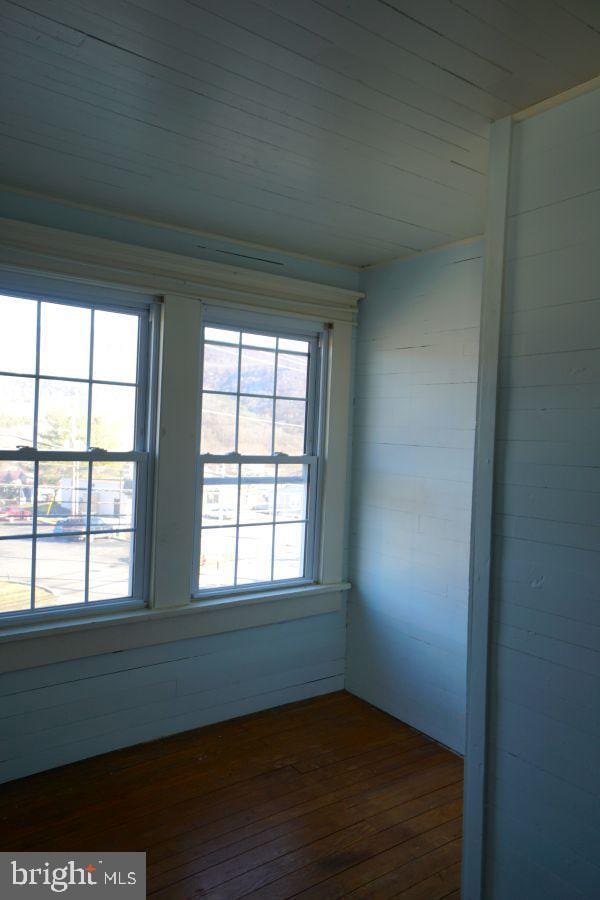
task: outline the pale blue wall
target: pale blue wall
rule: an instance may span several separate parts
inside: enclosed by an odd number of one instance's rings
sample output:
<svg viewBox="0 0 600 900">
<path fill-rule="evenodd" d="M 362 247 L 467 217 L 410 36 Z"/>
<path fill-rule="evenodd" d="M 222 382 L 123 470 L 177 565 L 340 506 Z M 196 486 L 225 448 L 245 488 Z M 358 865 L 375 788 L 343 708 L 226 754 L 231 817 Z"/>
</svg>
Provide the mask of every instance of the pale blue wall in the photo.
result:
<svg viewBox="0 0 600 900">
<path fill-rule="evenodd" d="M 600 897 L 600 212 L 600 91 L 595 91 L 515 125 L 511 170 L 506 291 L 504 303 L 496 461 L 494 587 L 492 602 L 492 640 L 489 745 L 487 897 L 493 900 L 575 900 Z"/>
<path fill-rule="evenodd" d="M 110 653 L 17 671 L 0 676 L 0 782 L 133 744 L 343 688 L 344 679 L 345 611 L 341 611 L 282 623 Z"/>
<path fill-rule="evenodd" d="M 357 345 L 353 461 L 353 491 L 350 544 L 350 578 L 354 585 L 349 604 L 347 678 L 348 689 L 460 752 L 464 749 L 465 697 L 469 540 L 483 246 L 479 240 L 371 270 L 365 277 L 366 300 L 361 301 Z"/>
</svg>

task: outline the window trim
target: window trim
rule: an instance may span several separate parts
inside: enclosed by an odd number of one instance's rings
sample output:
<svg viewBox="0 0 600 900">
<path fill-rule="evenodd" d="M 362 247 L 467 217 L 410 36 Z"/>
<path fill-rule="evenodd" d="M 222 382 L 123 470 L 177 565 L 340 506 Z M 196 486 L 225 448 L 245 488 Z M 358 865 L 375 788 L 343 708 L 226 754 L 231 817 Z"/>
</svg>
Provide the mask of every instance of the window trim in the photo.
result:
<svg viewBox="0 0 600 900">
<path fill-rule="evenodd" d="M 155 441 L 157 406 L 157 386 L 161 299 L 149 296 L 127 296 L 118 288 L 90 288 L 90 298 L 81 299 L 87 288 L 65 279 L 65 295 L 55 289 L 53 281 L 49 278 L 49 291 L 22 289 L 3 285 L 0 277 L 0 293 L 14 298 L 38 302 L 36 349 L 36 358 L 39 358 L 41 336 L 40 314 L 42 302 L 110 312 L 126 312 L 139 317 L 136 382 L 137 392 L 135 412 L 134 447 L 131 451 L 106 451 L 96 448 L 86 450 L 44 451 L 34 446 L 0 450 L 0 461 L 79 461 L 90 464 L 105 461 L 131 461 L 136 463 L 136 493 L 134 523 L 131 530 L 134 535 L 132 592 L 130 597 L 118 597 L 105 600 L 61 605 L 54 608 L 33 608 L 0 613 L 0 633 L 5 629 L 25 627 L 84 616 L 113 615 L 121 611 L 135 611 L 149 606 L 151 581 L 153 485 L 156 462 Z M 25 374 L 36 381 L 33 444 L 36 440 L 38 383 L 40 376 L 36 365 L 36 372 Z M 34 484 L 33 519 L 37 519 L 36 501 L 37 473 Z M 91 360 L 89 379 L 66 379 L 91 385 Z M 32 538 L 32 572 L 36 538 Z M 89 539 L 86 548 L 86 568 L 89 564 Z M 75 291 L 80 295 L 76 298 L 68 295 Z M 91 396 L 88 400 L 88 418 L 90 413 Z M 36 282 L 45 280 L 43 276 L 37 276 Z"/>
<path fill-rule="evenodd" d="M 154 469 L 153 491 L 148 503 L 152 526 L 147 547 L 149 558 L 149 609 L 108 610 L 107 604 L 92 616 L 62 613 L 50 622 L 42 622 L 37 613 L 29 624 L 3 623 L 0 630 L 5 668 L 17 669 L 164 642 L 315 615 L 339 608 L 343 592 L 351 586 L 344 581 L 344 549 L 339 537 L 347 525 L 348 489 L 346 475 L 350 466 L 349 424 L 351 415 L 352 355 L 358 303 L 365 294 L 358 289 L 282 274 L 238 267 L 182 254 L 8 218 L 0 220 L 0 283 L 7 294 L 75 301 L 83 293 L 93 301 L 118 300 L 134 308 L 147 305 L 151 297 L 163 302 L 153 350 L 155 407 L 149 472 Z M 192 600 L 189 589 L 192 553 L 193 509 L 189 483 L 194 473 L 193 421 L 197 391 L 193 389 L 197 373 L 198 324 L 201 308 L 217 304 L 222 313 L 240 311 L 280 316 L 292 327 L 297 320 L 335 323 L 329 335 L 324 417 L 320 561 L 317 586 L 264 595 L 265 602 L 235 597 L 203 603 Z M 185 474 L 188 491 L 179 489 L 171 473 L 179 467 Z M 181 411 L 192 428 L 180 429 Z"/>
<path fill-rule="evenodd" d="M 196 457 L 194 477 L 194 520 L 192 569 L 190 575 L 190 596 L 193 601 L 206 602 L 229 598 L 232 602 L 260 593 L 266 596 L 272 592 L 317 585 L 320 565 L 323 462 L 326 404 L 326 376 L 328 369 L 328 328 L 321 322 L 297 318 L 203 304 L 199 327 L 199 356 L 196 411 Z M 236 453 L 228 454 L 200 454 L 202 402 L 202 384 L 205 346 L 204 327 L 229 328 L 241 331 L 305 341 L 310 343 L 307 393 L 306 454 L 279 458 L 262 454 L 253 456 Z M 205 589 L 198 587 L 200 560 L 200 538 L 202 527 L 202 471 L 208 457 L 217 462 L 226 460 L 234 464 L 271 461 L 273 465 L 296 462 L 309 466 L 309 482 L 305 528 L 304 574 L 301 578 L 275 580 Z"/>
</svg>

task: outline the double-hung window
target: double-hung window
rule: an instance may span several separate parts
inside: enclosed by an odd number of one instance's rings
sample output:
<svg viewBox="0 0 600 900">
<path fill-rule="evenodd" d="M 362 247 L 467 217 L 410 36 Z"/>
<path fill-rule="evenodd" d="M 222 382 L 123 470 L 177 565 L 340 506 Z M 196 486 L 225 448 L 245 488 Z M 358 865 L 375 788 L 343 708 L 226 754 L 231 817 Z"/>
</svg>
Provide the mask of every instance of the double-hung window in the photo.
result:
<svg viewBox="0 0 600 900">
<path fill-rule="evenodd" d="M 152 317 L 152 302 L 130 305 L 6 296 L 0 296 L 0 613 L 6 616 L 89 609 L 109 603 L 144 601 L 147 548 L 146 532 L 150 434 L 149 394 Z"/>
<path fill-rule="evenodd" d="M 198 556 L 196 567 L 196 596 L 201 596 L 315 581 L 320 435 L 319 403 L 323 368 L 323 341 L 320 331 L 258 323 L 255 318 L 223 318 L 205 317 L 202 328 L 202 374 L 199 471 Z"/>
</svg>

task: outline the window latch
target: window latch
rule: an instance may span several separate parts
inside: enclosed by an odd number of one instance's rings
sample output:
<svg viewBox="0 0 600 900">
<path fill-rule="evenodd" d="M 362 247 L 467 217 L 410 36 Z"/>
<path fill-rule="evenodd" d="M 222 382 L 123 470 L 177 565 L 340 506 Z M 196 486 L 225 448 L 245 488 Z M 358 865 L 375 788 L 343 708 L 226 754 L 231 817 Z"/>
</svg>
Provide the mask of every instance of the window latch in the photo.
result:
<svg viewBox="0 0 600 900">
<path fill-rule="evenodd" d="M 104 448 L 94 446 L 90 446 L 89 448 L 88 446 L 88 452 L 93 453 L 97 453 L 108 454 L 108 451 Z"/>
</svg>

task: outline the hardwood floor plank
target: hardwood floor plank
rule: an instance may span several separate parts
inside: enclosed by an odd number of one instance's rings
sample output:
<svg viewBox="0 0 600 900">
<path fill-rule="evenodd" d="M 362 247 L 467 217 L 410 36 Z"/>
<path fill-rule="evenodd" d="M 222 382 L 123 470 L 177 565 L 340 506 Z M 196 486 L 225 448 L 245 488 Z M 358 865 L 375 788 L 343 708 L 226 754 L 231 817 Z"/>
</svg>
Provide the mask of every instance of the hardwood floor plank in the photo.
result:
<svg viewBox="0 0 600 900">
<path fill-rule="evenodd" d="M 390 827 L 420 809 L 426 809 L 460 797 L 460 785 L 455 782 L 408 804 L 397 801 L 402 790 L 390 790 L 376 801 L 359 802 L 342 810 L 334 803 L 327 816 L 322 809 L 316 813 L 310 813 L 294 821 L 293 827 L 282 830 L 277 835 L 270 829 L 264 831 L 247 848 L 239 844 L 227 846 L 223 854 L 223 864 L 217 865 L 219 861 L 212 852 L 187 864 L 166 870 L 161 877 L 149 872 L 148 889 L 156 890 L 191 876 L 195 876 L 194 884 L 201 877 L 203 889 L 209 884 L 216 885 L 269 860 L 276 859 L 323 838 L 343 832 L 351 838 L 354 829 L 370 833 Z"/>
<path fill-rule="evenodd" d="M 402 898 L 402 900 L 440 900 L 460 884 L 460 866 L 461 842 L 458 838 L 424 856 L 386 874 L 351 893 L 348 897 L 358 900 L 387 900 L 389 898 Z M 447 865 L 452 861 L 458 861 L 451 865 Z"/>
<path fill-rule="evenodd" d="M 293 878 L 270 886 L 266 890 L 248 895 L 255 898 L 300 897 L 304 900 L 333 900 L 333 898 L 346 897 L 354 890 L 368 883 L 380 874 L 399 868 L 420 857 L 457 838 L 461 831 L 461 818 L 452 818 L 433 828 L 400 842 L 383 852 L 377 852 L 377 848 L 369 848 L 371 854 L 361 862 L 357 862 L 361 855 L 367 856 L 366 848 L 357 848 L 354 854 L 350 853 L 338 859 L 334 856 L 323 861 L 323 865 L 315 867 L 312 871 L 302 873 L 305 882 L 309 883 L 304 890 L 297 891 L 297 884 L 291 885 Z M 337 867 L 340 871 L 331 877 L 327 875 Z M 218 895 L 208 894 L 213 897 Z"/>
<path fill-rule="evenodd" d="M 319 900 L 337 897 L 376 898 L 401 897 L 407 900 L 452 900 L 460 881 L 462 760 L 430 739 L 346 692 L 338 692 L 110 753 L 5 785 L 0 800 L 0 846 L 12 850 L 144 850 L 147 854 L 148 895 L 155 900 L 173 900 L 201 896 L 224 900 L 245 897 L 273 900 L 295 896 Z"/>
</svg>

